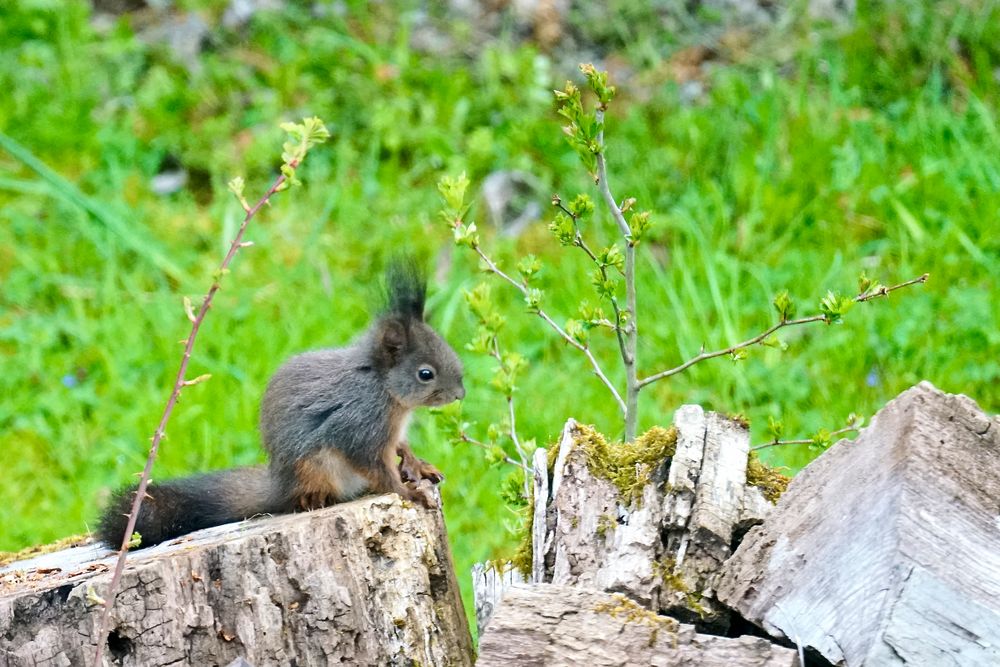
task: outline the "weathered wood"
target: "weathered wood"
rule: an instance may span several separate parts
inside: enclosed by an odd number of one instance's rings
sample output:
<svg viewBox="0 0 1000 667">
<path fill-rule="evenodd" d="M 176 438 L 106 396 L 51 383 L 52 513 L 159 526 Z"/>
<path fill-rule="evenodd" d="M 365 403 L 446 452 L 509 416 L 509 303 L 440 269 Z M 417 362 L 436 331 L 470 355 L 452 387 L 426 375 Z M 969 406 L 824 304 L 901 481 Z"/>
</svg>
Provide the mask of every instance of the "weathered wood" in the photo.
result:
<svg viewBox="0 0 1000 667">
<path fill-rule="evenodd" d="M 744 425 L 716 413 L 705 413 L 699 406 L 682 406 L 674 417 L 678 435 L 677 451 L 672 461 L 668 480 L 677 480 L 682 488 L 669 487 L 668 499 L 679 495 L 664 523 L 664 552 L 667 556 L 666 586 L 660 601 L 660 611 L 693 619 L 692 612 L 698 615 L 699 622 L 722 629 L 728 625 L 728 612 L 715 600 L 714 583 L 721 566 L 731 554 L 733 537 L 737 526 L 749 521 L 761 521 L 772 506 L 768 502 L 752 503 L 753 498 L 761 497 L 758 489 L 747 486 L 746 472 L 749 453 L 749 431 Z"/>
<path fill-rule="evenodd" d="M 589 470 L 584 449 L 578 445 L 579 428 L 572 420 L 564 430 L 555 472 L 559 477 L 547 512 L 554 513 L 554 526 L 551 539 L 546 540 L 552 551 L 552 565 L 544 580 L 556 584 L 581 585 L 626 594 L 645 605 L 655 609 L 660 583 L 653 566 L 659 557 L 659 517 L 661 512 L 663 469 L 654 472 L 655 480 L 643 489 L 640 501 L 627 506 L 621 504 L 617 487 L 609 481 L 596 477 Z"/>
<path fill-rule="evenodd" d="M 618 488 L 608 480 L 593 475 L 584 448 L 580 446 L 581 426 L 569 419 L 560 439 L 549 503 L 546 509 L 546 538 L 533 540 L 536 550 L 538 542 L 545 544 L 544 573 L 532 580 L 569 585 L 581 585 L 625 594 L 644 606 L 710 627 L 724 629 L 728 623 L 728 611 L 714 599 L 714 581 L 723 562 L 729 557 L 735 532 L 760 522 L 772 506 L 756 488 L 745 485 L 750 434 L 742 424 L 694 406 L 682 406 L 674 416 L 677 438 L 675 455 L 653 471 L 636 501 L 624 505 Z M 539 530 L 537 497 L 534 530 Z"/>
<path fill-rule="evenodd" d="M 718 590 L 719 598 L 775 636 L 794 637 L 833 663 L 851 665 L 1000 665 L 1000 418 L 986 416 L 969 397 L 942 393 L 928 383 L 920 383 L 886 405 L 854 442 L 838 442 L 797 476 L 764 524 L 751 530 L 726 566 Z"/>
<path fill-rule="evenodd" d="M 532 567 L 531 578 L 533 583 L 542 583 L 544 575 L 544 565 L 545 541 L 547 533 L 546 518 L 546 510 L 549 497 L 549 489 L 547 463 L 547 450 L 539 447 L 535 452 L 533 458 L 533 499 L 539 499 L 532 505 Z"/>
<path fill-rule="evenodd" d="M 209 529 L 131 555 L 115 602 L 107 665 L 225 665 L 240 657 L 255 666 L 288 664 L 429 665 L 469 665 L 472 661 L 471 642 L 456 583 L 441 514 L 410 505 L 393 495 L 371 497 L 318 511 L 259 519 Z M 0 666 L 90 664 L 101 606 L 110 580 L 108 551 L 93 545 L 18 563 L 0 571 Z"/>
<path fill-rule="evenodd" d="M 486 626 L 498 607 L 504 594 L 512 585 L 525 582 L 524 578 L 519 571 L 509 564 L 500 570 L 492 563 L 481 564 L 473 565 L 472 577 L 477 628 L 480 635 L 484 632 Z"/>
<path fill-rule="evenodd" d="M 792 667 L 798 663 L 795 652 L 755 637 L 728 638 L 696 633 L 694 627 L 648 611 L 625 597 L 580 587 L 545 584 L 519 584 L 510 588 L 481 638 L 478 665 L 482 667 L 552 667 L 585 665 L 592 667 L 635 665 L 651 666 L 696 665 L 703 667 Z"/>
</svg>

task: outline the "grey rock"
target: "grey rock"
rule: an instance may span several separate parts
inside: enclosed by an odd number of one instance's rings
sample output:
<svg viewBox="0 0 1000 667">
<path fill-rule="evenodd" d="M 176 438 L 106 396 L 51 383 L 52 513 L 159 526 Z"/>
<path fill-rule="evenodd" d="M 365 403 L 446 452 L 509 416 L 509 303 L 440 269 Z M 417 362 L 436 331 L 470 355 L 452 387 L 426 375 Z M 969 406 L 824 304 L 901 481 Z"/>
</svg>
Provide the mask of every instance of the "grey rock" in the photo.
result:
<svg viewBox="0 0 1000 667">
<path fill-rule="evenodd" d="M 483 181 L 481 192 L 491 223 L 505 235 L 517 236 L 532 222 L 538 220 L 542 212 L 541 201 L 543 197 L 541 183 L 537 178 L 526 172 L 513 170 L 491 172 Z"/>
</svg>

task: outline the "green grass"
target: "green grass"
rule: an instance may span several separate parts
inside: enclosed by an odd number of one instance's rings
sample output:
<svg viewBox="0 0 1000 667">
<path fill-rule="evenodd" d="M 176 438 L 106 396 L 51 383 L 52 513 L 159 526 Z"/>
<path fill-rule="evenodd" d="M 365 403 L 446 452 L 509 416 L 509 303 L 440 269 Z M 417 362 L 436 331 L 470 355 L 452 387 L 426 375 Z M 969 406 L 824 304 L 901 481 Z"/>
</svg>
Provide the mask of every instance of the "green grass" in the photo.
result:
<svg viewBox="0 0 1000 667">
<path fill-rule="evenodd" d="M 408 22 L 383 5 L 317 20 L 303 12 L 262 13 L 242 32 L 219 32 L 194 72 L 174 62 L 164 49 L 138 43 L 126 18 L 99 35 L 89 25 L 85 3 L 22 2 L 1 8 L 0 138 L 0 444 L 7 470 L 0 492 L 0 549 L 9 550 L 88 530 L 110 490 L 138 472 L 174 375 L 187 325 L 181 297 L 202 295 L 241 215 L 223 184 L 236 173 L 248 178 L 248 196 L 265 189 L 278 162 L 279 121 L 315 114 L 327 120 L 335 138 L 311 153 L 301 173 L 306 187 L 280 196 L 248 232 L 256 245 L 240 255 L 201 332 L 190 374 L 212 373 L 212 381 L 186 390 L 161 451 L 156 478 L 259 461 L 256 409 L 265 382 L 286 357 L 305 349 L 346 343 L 366 325 L 375 277 L 387 257 L 405 247 L 445 267 L 431 295 L 432 321 L 458 349 L 474 330 L 460 292 L 483 278 L 437 218 L 436 180 L 466 170 L 475 185 L 495 168 L 527 169 L 566 199 L 590 185 L 562 136 L 550 91 L 575 72 L 559 70 L 529 47 L 486 44 L 475 59 L 431 58 L 408 49 Z M 607 126 L 612 187 L 654 211 L 657 228 L 639 258 L 640 362 L 643 375 L 752 335 L 771 323 L 773 294 L 787 287 L 806 315 L 829 289 L 851 292 L 862 270 L 888 285 L 929 271 L 930 283 L 851 310 L 844 324 L 788 330 L 788 351 L 758 350 L 738 365 L 724 358 L 704 363 L 643 393 L 640 429 L 667 423 L 682 402 L 750 417 L 754 441 L 762 441 L 768 416 L 781 417 L 792 438 L 840 425 L 850 412 L 868 415 L 921 378 L 974 397 L 988 412 L 1000 409 L 1000 310 L 996 298 L 1000 253 L 1000 136 L 997 123 L 1000 11 L 996 2 L 959 3 L 900 3 L 862 15 L 850 31 L 782 39 L 785 55 L 759 50 L 730 56 L 739 64 L 711 67 L 706 99 L 688 107 L 665 77 L 658 45 L 676 43 L 643 22 L 633 40 L 620 39 L 629 22 L 616 24 L 606 43 L 642 69 L 617 99 Z M 500 283 L 493 288 L 508 315 L 503 342 L 531 361 L 517 397 L 521 435 L 550 443 L 568 416 L 596 425 L 614 439 L 622 430 L 614 405 L 579 356 L 548 333 Z M 508 471 L 487 465 L 480 450 L 449 444 L 431 416 L 423 413 L 411 433 L 417 452 L 443 469 L 446 517 L 464 591 L 470 564 L 510 551 L 513 514 L 499 498 Z M 526 252 L 544 259 L 545 307 L 561 319 L 574 316 L 579 295 L 589 289 L 586 258 L 564 252 L 540 225 L 514 242 L 485 236 L 484 244 L 508 266 Z M 497 420 L 504 406 L 489 388 L 490 363 L 465 353 L 469 392 L 463 411 L 472 422 Z M 173 159 L 192 174 L 187 188 L 166 198 L 151 193 L 148 180 Z M 765 460 L 798 469 L 816 454 L 805 447 L 766 450 Z M 597 342 L 597 354 L 620 383 L 612 339 Z M 593 238 L 610 240 L 610 222 L 604 217 Z"/>
</svg>

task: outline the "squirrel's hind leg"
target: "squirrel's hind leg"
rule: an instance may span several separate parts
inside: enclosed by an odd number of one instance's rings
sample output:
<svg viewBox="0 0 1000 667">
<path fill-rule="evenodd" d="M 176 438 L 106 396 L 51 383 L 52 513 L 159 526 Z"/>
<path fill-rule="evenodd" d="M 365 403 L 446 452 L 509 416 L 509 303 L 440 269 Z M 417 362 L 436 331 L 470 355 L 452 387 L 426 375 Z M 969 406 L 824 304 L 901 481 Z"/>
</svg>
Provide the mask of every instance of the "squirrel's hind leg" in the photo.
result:
<svg viewBox="0 0 1000 667">
<path fill-rule="evenodd" d="M 367 491 L 370 485 L 366 477 L 357 473 L 343 454 L 331 448 L 325 448 L 300 459 L 294 465 L 295 479 L 294 506 L 298 509 L 309 510 L 317 509 L 355 498 Z"/>
</svg>

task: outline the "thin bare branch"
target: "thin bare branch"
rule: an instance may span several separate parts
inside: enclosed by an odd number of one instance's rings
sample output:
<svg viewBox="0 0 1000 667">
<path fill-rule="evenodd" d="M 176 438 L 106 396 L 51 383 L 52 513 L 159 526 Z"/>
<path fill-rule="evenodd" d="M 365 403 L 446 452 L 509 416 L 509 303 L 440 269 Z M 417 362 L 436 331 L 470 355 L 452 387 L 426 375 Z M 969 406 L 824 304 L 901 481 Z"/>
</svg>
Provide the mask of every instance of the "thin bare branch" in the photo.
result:
<svg viewBox="0 0 1000 667">
<path fill-rule="evenodd" d="M 640 386 L 643 387 L 664 378 L 677 374 L 702 361 L 730 354 L 736 351 L 759 343 L 775 332 L 785 327 L 826 320 L 825 316 L 819 315 L 795 320 L 786 320 L 778 323 L 752 338 L 723 349 L 710 352 L 703 352 L 674 368 L 661 372 L 640 380 Z"/>
<path fill-rule="evenodd" d="M 655 374 L 638 381 L 641 388 L 657 381 L 677 374 L 698 363 L 710 359 L 731 354 L 737 351 L 760 343 L 772 334 L 783 328 L 817 322 L 828 322 L 827 317 L 823 315 L 815 315 L 808 317 L 792 320 L 785 320 L 773 325 L 761 333 L 751 338 L 723 349 L 710 352 L 703 352 L 678 366 Z M 893 291 L 919 283 L 925 283 L 930 275 L 926 273 L 918 277 L 890 287 L 882 286 L 874 290 L 857 295 L 853 300 L 858 303 L 866 302 L 881 297 L 886 297 Z"/>
<path fill-rule="evenodd" d="M 135 493 L 126 528 L 123 535 L 113 575 L 106 595 L 95 652 L 95 665 L 101 665 L 104 649 L 110 629 L 110 617 L 116 594 L 124 568 L 131 538 L 133 534 L 141 503 L 145 499 L 153 465 L 161 442 L 166 435 L 165 430 L 183 388 L 207 379 L 204 375 L 189 381 L 185 378 L 197 335 L 215 296 L 221 286 L 219 282 L 242 245 L 242 239 L 249 222 L 285 182 L 286 176 L 281 174 L 254 207 L 248 209 L 240 227 L 217 271 L 213 282 L 192 322 L 190 333 L 184 341 L 184 349 L 173 387 L 158 425 L 151 439 L 150 450 Z M 293 169 L 299 164 L 297 160 L 289 163 Z"/>
<path fill-rule="evenodd" d="M 890 287 L 881 286 L 869 292 L 862 293 L 855 297 L 854 301 L 859 302 L 865 302 L 880 297 L 886 296 L 893 291 L 913 285 L 926 283 L 929 278 L 929 273 L 925 273 L 918 277 Z"/>
<path fill-rule="evenodd" d="M 619 393 L 607 377 L 588 347 L 576 341 L 543 310 L 539 308 L 535 313 L 540 317 L 561 337 L 569 344 L 583 353 L 588 359 L 595 373 L 612 394 L 623 415 L 627 414 L 626 406 Z M 496 265 L 482 250 L 477 244 L 473 247 L 489 271 L 500 277 L 513 286 L 525 296 L 528 296 L 527 288 L 500 269 Z"/>
</svg>

